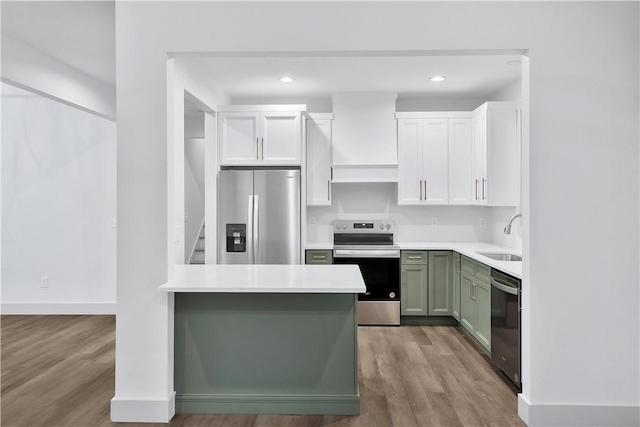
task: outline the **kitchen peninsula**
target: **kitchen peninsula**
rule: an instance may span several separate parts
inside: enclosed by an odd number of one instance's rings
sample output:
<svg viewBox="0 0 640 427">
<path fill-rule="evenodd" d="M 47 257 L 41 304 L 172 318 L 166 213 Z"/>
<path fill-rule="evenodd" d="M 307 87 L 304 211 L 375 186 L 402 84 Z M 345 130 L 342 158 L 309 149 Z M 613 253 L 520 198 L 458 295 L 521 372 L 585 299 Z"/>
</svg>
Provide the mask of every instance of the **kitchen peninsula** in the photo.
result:
<svg viewBox="0 0 640 427">
<path fill-rule="evenodd" d="M 180 265 L 175 267 L 173 280 L 159 287 L 160 291 L 175 293 L 174 346 L 174 383 L 177 413 L 242 413 L 358 415 L 360 411 L 357 371 L 357 294 L 365 291 L 365 283 L 356 265 Z"/>
</svg>

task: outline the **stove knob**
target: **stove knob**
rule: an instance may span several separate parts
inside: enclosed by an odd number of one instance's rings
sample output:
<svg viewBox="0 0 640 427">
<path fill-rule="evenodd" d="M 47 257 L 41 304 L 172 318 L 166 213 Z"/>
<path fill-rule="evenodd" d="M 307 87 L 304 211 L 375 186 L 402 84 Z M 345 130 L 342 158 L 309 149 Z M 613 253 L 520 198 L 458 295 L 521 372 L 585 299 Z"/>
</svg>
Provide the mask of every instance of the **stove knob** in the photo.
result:
<svg viewBox="0 0 640 427">
<path fill-rule="evenodd" d="M 346 229 L 347 227 L 346 223 L 345 225 L 344 223 L 342 226 L 343 229 Z"/>
<path fill-rule="evenodd" d="M 382 224 L 380 224 L 380 228 L 381 230 L 384 229 L 384 225 Z"/>
<path fill-rule="evenodd" d="M 391 299 L 395 298 L 396 294 L 394 292 L 390 292 L 389 295 L 389 296 Z"/>
<path fill-rule="evenodd" d="M 390 229 L 391 228 L 391 224 L 386 224 L 386 229 Z"/>
</svg>

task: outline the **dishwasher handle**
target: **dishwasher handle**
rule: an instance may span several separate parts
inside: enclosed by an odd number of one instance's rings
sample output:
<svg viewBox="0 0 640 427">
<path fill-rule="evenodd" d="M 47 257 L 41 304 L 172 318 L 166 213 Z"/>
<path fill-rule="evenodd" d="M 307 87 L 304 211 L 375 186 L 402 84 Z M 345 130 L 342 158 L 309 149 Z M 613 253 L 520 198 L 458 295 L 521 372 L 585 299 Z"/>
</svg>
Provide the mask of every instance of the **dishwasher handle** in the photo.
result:
<svg viewBox="0 0 640 427">
<path fill-rule="evenodd" d="M 502 283 L 493 278 L 491 278 L 491 284 L 496 288 L 504 292 L 508 293 L 512 295 L 518 295 L 518 288 L 513 287 Z"/>
</svg>

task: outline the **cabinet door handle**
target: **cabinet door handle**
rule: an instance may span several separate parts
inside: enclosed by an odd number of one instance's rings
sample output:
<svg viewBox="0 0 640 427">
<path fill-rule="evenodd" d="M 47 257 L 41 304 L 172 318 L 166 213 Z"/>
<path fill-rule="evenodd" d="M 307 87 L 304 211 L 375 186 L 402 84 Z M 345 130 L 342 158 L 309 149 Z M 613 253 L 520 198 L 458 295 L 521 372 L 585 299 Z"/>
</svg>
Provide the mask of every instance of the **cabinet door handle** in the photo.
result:
<svg viewBox="0 0 640 427">
<path fill-rule="evenodd" d="M 474 298 L 472 299 L 477 300 L 477 284 L 474 283 L 473 286 L 474 284 Z"/>
<path fill-rule="evenodd" d="M 264 159 L 264 137 L 262 137 L 261 140 L 261 159 Z"/>
<path fill-rule="evenodd" d="M 256 140 L 256 159 L 257 159 L 261 158 L 259 156 L 259 137 L 257 137 Z"/>
<path fill-rule="evenodd" d="M 426 196 L 427 192 L 427 182 L 428 181 L 424 180 L 424 199 L 426 202 L 427 198 Z"/>
<path fill-rule="evenodd" d="M 482 200 L 486 200 L 485 193 L 485 186 L 486 180 L 484 177 L 482 180 Z"/>
<path fill-rule="evenodd" d="M 422 258 L 419 256 L 410 256 L 407 258 L 412 259 L 418 259 L 418 260 Z"/>
<path fill-rule="evenodd" d="M 326 256 L 324 255 L 313 255 L 313 259 L 316 260 L 322 260 L 326 259 Z"/>
<path fill-rule="evenodd" d="M 420 199 L 422 202 L 422 180 L 419 181 L 420 185 L 420 189 L 419 191 Z"/>
<path fill-rule="evenodd" d="M 478 198 L 478 179 L 476 179 L 475 182 L 475 199 L 477 202 Z"/>
<path fill-rule="evenodd" d="M 330 201 L 330 185 L 331 183 L 329 179 L 327 182 L 328 187 L 327 185 L 327 200 Z"/>
</svg>

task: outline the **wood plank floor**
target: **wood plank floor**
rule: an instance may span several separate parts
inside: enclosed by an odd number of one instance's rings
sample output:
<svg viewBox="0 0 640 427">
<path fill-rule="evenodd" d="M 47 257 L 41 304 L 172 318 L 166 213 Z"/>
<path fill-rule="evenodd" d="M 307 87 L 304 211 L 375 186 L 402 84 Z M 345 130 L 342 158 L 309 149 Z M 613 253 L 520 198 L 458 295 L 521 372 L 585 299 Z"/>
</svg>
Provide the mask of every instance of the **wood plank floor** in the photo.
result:
<svg viewBox="0 0 640 427">
<path fill-rule="evenodd" d="M 359 327 L 359 338 L 361 415 L 357 417 L 335 416 L 219 415 L 175 415 L 170 426 L 309 426 L 313 427 L 374 426 L 525 426 L 517 415 L 517 400 L 515 392 L 505 384 L 478 349 L 458 328 L 445 326 L 402 326 L 398 327 Z M 1 316 L 1 412 L 0 425 L 33 427 L 135 425 L 111 423 L 109 417 L 110 400 L 114 394 L 114 346 L 115 316 Z M 146 427 L 155 424 L 140 424 Z"/>
</svg>

